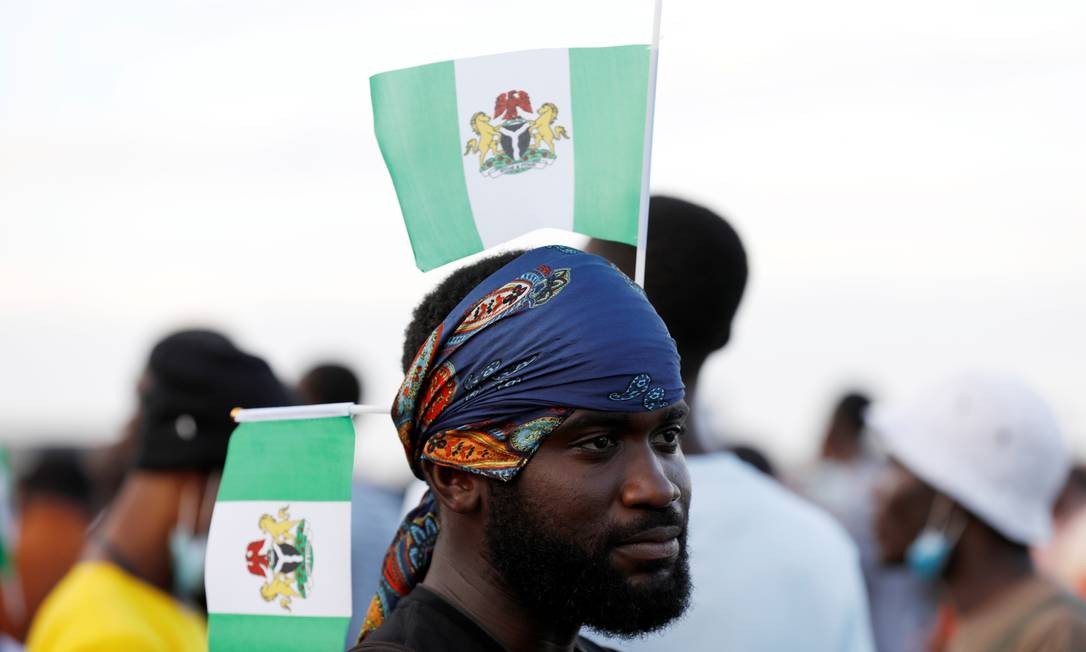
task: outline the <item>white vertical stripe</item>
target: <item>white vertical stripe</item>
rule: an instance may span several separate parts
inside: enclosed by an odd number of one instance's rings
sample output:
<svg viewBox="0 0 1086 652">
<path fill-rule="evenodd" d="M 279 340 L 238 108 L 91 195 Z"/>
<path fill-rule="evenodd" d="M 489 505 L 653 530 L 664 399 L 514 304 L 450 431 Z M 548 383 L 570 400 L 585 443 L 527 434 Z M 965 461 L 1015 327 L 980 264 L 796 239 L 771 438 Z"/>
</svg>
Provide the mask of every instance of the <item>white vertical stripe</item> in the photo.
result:
<svg viewBox="0 0 1086 652">
<path fill-rule="evenodd" d="M 219 613 L 290 616 L 351 616 L 350 502 L 280 501 L 224 501 L 216 504 L 212 518 L 206 563 L 205 584 L 209 612 Z M 289 612 L 281 607 L 278 600 L 265 601 L 260 594 L 265 580 L 247 571 L 246 548 L 252 542 L 265 539 L 257 523 L 264 513 L 278 519 L 278 510 L 288 505 L 290 519 L 305 519 L 312 550 L 311 580 L 305 598 L 295 597 L 291 599 Z"/>
<path fill-rule="evenodd" d="M 479 155 L 471 152 L 463 157 L 464 171 L 469 198 L 482 242 L 488 248 L 533 230 L 547 227 L 572 230 L 574 198 L 574 161 L 572 141 L 563 139 L 555 143 L 556 159 L 548 166 L 519 173 L 490 176 L 480 173 Z M 491 118 L 491 124 L 497 125 L 501 120 L 494 119 L 495 101 L 500 94 L 513 90 L 527 92 L 534 113 L 519 111 L 519 115 L 532 120 L 544 102 L 558 106 L 558 118 L 553 125 L 564 127 L 572 138 L 577 139 L 573 123 L 569 70 L 568 49 L 545 49 L 459 60 L 455 62 L 458 114 L 462 143 L 477 137 L 469 124 L 473 115 L 481 111 Z"/>
</svg>

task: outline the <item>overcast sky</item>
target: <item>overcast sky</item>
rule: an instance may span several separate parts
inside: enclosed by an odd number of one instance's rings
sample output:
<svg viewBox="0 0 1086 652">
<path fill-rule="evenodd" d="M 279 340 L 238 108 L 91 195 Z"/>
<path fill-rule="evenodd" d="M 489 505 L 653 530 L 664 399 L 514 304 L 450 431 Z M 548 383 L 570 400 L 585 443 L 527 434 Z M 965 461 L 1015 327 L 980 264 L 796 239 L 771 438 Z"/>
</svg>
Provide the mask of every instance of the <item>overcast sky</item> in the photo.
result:
<svg viewBox="0 0 1086 652">
<path fill-rule="evenodd" d="M 412 306 L 448 269 L 422 274 L 415 269 L 392 188 L 373 136 L 367 78 L 376 72 L 438 60 L 530 48 L 647 42 L 651 33 L 651 1 L 484 4 L 464 2 L 37 1 L 0 3 L 0 437 L 9 442 L 109 440 L 133 403 L 132 382 L 153 340 L 178 325 L 209 324 L 223 328 L 290 379 L 318 358 L 340 358 L 363 369 L 371 402 L 387 404 L 397 385 L 400 334 Z M 730 348 L 710 361 L 700 399 L 721 433 L 762 445 L 779 461 L 793 465 L 811 454 L 831 399 L 841 388 L 860 385 L 891 401 L 956 368 L 981 366 L 1018 372 L 1047 394 L 1078 448 L 1086 452 L 1086 408 L 1083 404 L 1086 319 L 1086 4 L 1079 0 L 921 0 L 904 4 L 849 0 L 716 3 L 672 0 L 664 4 L 652 188 L 704 202 L 730 217 L 749 247 L 753 275 Z M 396 452 L 389 427 L 376 419 L 361 450 L 375 460 Z M 578 237 L 549 231 L 527 241 L 577 243 Z"/>
</svg>

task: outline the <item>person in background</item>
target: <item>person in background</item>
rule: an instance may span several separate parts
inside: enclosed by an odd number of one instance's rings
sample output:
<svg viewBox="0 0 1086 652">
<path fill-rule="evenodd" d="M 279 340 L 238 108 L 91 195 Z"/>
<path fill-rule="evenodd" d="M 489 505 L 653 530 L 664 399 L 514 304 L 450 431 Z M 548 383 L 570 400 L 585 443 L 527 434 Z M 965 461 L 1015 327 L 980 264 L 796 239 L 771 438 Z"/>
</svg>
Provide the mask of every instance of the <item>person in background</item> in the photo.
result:
<svg viewBox="0 0 1086 652">
<path fill-rule="evenodd" d="M 360 401 L 363 393 L 363 386 L 359 378 L 351 369 L 344 365 L 336 363 L 324 363 L 315 366 L 305 373 L 297 384 L 296 391 L 302 404 L 342 403 L 347 402 L 356 403 Z"/>
<path fill-rule="evenodd" d="M 352 601 L 354 605 L 367 604 L 380 578 L 381 564 L 388 544 L 399 526 L 401 514 L 402 492 L 381 486 L 356 476 L 352 483 L 351 516 L 351 569 Z M 300 379 L 295 390 L 303 404 L 344 403 L 361 403 L 363 399 L 363 384 L 354 371 L 340 363 L 324 363 L 313 367 Z M 349 627 L 346 642 L 348 648 L 354 645 L 363 623 L 364 610 L 355 608 Z"/>
<path fill-rule="evenodd" d="M 46 598 L 32 624 L 27 643 L 29 652 L 107 651 L 178 652 L 207 649 L 205 620 L 192 606 L 202 599 L 204 558 L 211 513 L 233 425 L 230 412 L 233 407 L 266 407 L 290 404 L 287 392 L 264 360 L 240 350 L 222 334 L 201 330 L 186 330 L 168 336 L 153 348 L 139 385 L 138 448 L 134 465 L 84 550 L 83 558 Z"/>
<path fill-rule="evenodd" d="M 1033 555 L 1041 571 L 1081 597 L 1086 599 L 1086 466 L 1078 465 L 1072 471 L 1056 503 L 1054 510 L 1054 532 L 1050 543 L 1034 548 Z"/>
<path fill-rule="evenodd" d="M 878 417 L 873 425 L 892 460 L 878 483 L 876 529 L 883 562 L 904 565 L 926 581 L 940 582 L 953 615 L 952 623 L 942 622 L 938 646 L 950 652 L 1079 652 L 1086 649 L 1086 605 L 1038 573 L 1030 560 L 1029 547 L 1047 539 L 1052 529 L 1052 506 L 1068 474 L 1071 459 L 1051 412 L 1041 399 L 1016 378 L 973 373 L 957 376 L 931 388 L 914 401 Z"/>
<path fill-rule="evenodd" d="M 886 460 L 873 450 L 866 428 L 866 417 L 871 401 L 866 392 L 852 391 L 843 395 L 834 406 L 827 425 L 818 463 L 793 483 L 799 493 L 825 509 L 844 526 L 858 546 L 868 592 L 876 648 L 881 652 L 920 652 L 925 649 L 935 620 L 937 599 L 934 587 L 911 574 L 906 568 L 882 565 L 874 530 L 874 490 Z"/>
<path fill-rule="evenodd" d="M 91 521 L 90 483 L 79 454 L 74 450 L 44 450 L 26 472 L 19 477 L 16 487 L 18 535 L 13 546 L 15 587 L 18 595 L 3 595 L 5 612 L 10 620 L 4 631 L 17 640 L 24 640 L 31 621 L 45 597 L 78 560 L 85 542 L 85 533 Z"/>
<path fill-rule="evenodd" d="M 695 591 L 687 616 L 659 633 L 613 644 L 629 650 L 711 650 L 835 652 L 865 652 L 873 649 L 865 593 L 856 550 L 843 529 L 829 517 L 726 451 L 715 451 L 710 434 L 690 420 L 682 444 L 696 493 L 691 509 L 690 562 Z M 674 338 L 681 355 L 681 371 L 688 403 L 707 400 L 698 393 L 698 381 L 704 361 L 730 341 L 733 319 L 743 295 L 748 274 L 746 252 L 738 235 L 724 219 L 706 208 L 675 198 L 655 196 L 650 202 L 645 291 Z M 588 249 L 609 258 L 629 274 L 633 271 L 634 247 L 593 239 Z"/>
</svg>

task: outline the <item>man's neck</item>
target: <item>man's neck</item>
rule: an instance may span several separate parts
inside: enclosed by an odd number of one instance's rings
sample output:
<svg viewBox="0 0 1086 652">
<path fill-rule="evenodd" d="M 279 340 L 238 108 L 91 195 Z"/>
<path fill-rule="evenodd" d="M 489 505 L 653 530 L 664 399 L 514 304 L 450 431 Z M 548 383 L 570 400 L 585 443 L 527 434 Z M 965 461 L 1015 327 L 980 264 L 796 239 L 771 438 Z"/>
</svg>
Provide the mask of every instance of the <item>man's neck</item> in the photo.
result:
<svg viewBox="0 0 1086 652">
<path fill-rule="evenodd" d="M 686 431 L 682 440 L 682 450 L 685 456 L 694 456 L 713 452 L 699 426 L 695 404 L 697 392 L 697 380 L 700 370 L 700 366 L 688 377 L 684 376 L 683 380 L 685 387 L 685 400 L 690 407 L 690 411 L 685 424 Z"/>
<path fill-rule="evenodd" d="M 171 474 L 134 472 L 126 480 L 110 507 L 84 555 L 85 559 L 109 561 L 120 566 L 140 579 L 164 591 L 169 592 L 172 578 L 169 550 L 169 537 L 177 517 L 176 507 L 182 481 Z"/>
<path fill-rule="evenodd" d="M 946 580 L 947 587 L 958 612 L 967 616 L 986 606 L 990 601 L 998 598 L 1033 575 L 1034 571 L 1029 555 L 1019 550 L 998 546 L 974 553 L 956 555 L 952 567 L 948 569 Z"/>
<path fill-rule="evenodd" d="M 545 621 L 547 614 L 533 613 L 526 609 L 482 553 L 483 543 L 454 542 L 445 537 L 451 532 L 445 531 L 435 546 L 434 554 L 423 584 L 462 611 L 510 651 L 517 652 L 545 652 L 573 651 L 579 628 L 561 627 Z M 472 550 L 479 551 L 452 559 L 452 550 Z"/>
</svg>

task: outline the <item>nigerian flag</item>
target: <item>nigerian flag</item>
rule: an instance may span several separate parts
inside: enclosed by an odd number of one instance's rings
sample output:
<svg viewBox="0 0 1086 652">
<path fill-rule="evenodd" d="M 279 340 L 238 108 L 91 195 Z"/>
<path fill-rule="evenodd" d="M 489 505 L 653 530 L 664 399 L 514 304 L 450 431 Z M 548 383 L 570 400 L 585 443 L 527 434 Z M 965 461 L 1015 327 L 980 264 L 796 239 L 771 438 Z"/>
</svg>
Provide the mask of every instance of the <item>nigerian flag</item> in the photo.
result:
<svg viewBox="0 0 1086 652">
<path fill-rule="evenodd" d="M 376 136 L 394 183 L 418 267 L 425 271 L 545 226 L 636 245 L 643 183 L 647 175 L 647 141 L 651 140 L 651 89 L 654 54 L 647 44 L 615 47 L 534 50 L 436 63 L 374 75 L 370 80 Z"/>
<path fill-rule="evenodd" d="M 10 455 L 6 448 L 0 448 L 0 583 L 12 576 L 14 569 L 14 561 L 12 554 L 15 542 L 14 524 L 15 524 L 14 512 L 13 477 L 11 472 Z"/>
<path fill-rule="evenodd" d="M 277 408 L 241 411 L 237 417 L 239 424 L 232 436 L 210 527 L 205 577 L 209 623 L 209 648 L 214 652 L 261 650 L 268 651 L 343 650 L 351 611 L 350 503 L 355 435 L 348 404 Z"/>
</svg>

